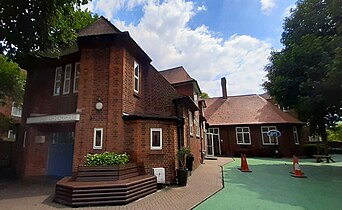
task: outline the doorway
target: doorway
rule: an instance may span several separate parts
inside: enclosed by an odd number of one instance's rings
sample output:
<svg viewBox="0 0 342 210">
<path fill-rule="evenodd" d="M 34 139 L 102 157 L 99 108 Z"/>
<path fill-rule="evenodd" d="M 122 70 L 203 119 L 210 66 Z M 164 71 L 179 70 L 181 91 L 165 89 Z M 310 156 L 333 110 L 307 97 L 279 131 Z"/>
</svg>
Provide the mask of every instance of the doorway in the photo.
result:
<svg viewBox="0 0 342 210">
<path fill-rule="evenodd" d="M 72 168 L 74 148 L 74 132 L 55 132 L 57 133 L 52 133 L 51 139 L 49 143 L 48 157 L 47 166 L 47 175 L 56 176 L 71 176 L 72 174 Z"/>
</svg>

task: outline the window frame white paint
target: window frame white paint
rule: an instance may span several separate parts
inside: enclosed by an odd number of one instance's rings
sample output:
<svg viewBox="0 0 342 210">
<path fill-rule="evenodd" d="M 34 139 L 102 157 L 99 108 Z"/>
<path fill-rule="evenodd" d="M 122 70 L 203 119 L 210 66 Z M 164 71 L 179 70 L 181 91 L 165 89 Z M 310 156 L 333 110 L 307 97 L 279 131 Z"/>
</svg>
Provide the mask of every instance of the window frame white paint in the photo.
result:
<svg viewBox="0 0 342 210">
<path fill-rule="evenodd" d="M 195 119 L 196 133 L 196 137 L 200 137 L 200 131 L 199 116 L 199 111 L 196 111 L 195 114 Z"/>
<path fill-rule="evenodd" d="M 70 92 L 71 80 L 72 70 L 72 66 L 71 64 L 67 64 L 65 67 L 64 74 L 63 91 L 63 95 L 69 94 Z M 69 70 L 69 72 L 66 71 Z M 68 81 L 68 85 L 67 83 Z"/>
<path fill-rule="evenodd" d="M 162 134 L 163 136 L 162 128 L 150 128 L 150 149 L 153 150 L 162 150 L 163 141 L 163 137 Z M 159 132 L 160 134 L 160 145 L 158 146 L 153 146 L 153 132 Z"/>
<path fill-rule="evenodd" d="M 17 107 L 15 102 L 12 102 L 11 115 L 12 116 L 17 117 L 21 117 L 22 115 L 22 108 L 19 104 Z"/>
<path fill-rule="evenodd" d="M 134 61 L 134 70 L 133 68 L 134 78 L 133 85 L 134 93 L 139 94 L 140 92 L 140 64 L 136 61 Z M 138 72 L 137 70 L 138 75 L 136 75 L 136 68 L 138 68 Z M 136 80 L 137 82 L 137 87 L 136 84 Z"/>
<path fill-rule="evenodd" d="M 79 84 L 80 68 L 80 62 L 76 62 L 78 63 L 75 63 L 74 75 L 73 86 L 73 93 L 78 93 L 79 88 Z M 76 80 L 78 80 L 78 84 L 76 86 Z M 78 71 L 78 75 L 77 73 Z"/>
<path fill-rule="evenodd" d="M 193 114 L 189 109 L 188 113 L 189 117 L 189 132 L 192 137 L 193 135 Z"/>
<path fill-rule="evenodd" d="M 250 131 L 250 127 L 249 126 L 245 126 L 243 127 L 235 127 L 236 141 L 237 145 L 250 145 L 252 144 Z M 243 134 L 247 134 L 248 132 L 249 143 L 246 143 L 245 139 L 245 135 Z M 241 134 L 242 138 L 242 143 L 239 143 L 238 138 L 239 140 L 238 135 L 239 134 Z M 247 133 L 246 131 L 245 133 L 244 129 L 248 129 Z M 241 129 L 241 132 L 237 130 L 240 129 Z"/>
<path fill-rule="evenodd" d="M 53 92 L 53 96 L 59 96 L 61 92 L 62 82 L 62 73 L 63 69 L 62 66 L 58 66 L 57 68 L 56 66 L 55 72 L 54 87 Z M 58 94 L 56 91 L 57 85 L 58 82 L 59 84 Z M 58 73 L 60 73 L 60 78 L 58 81 Z"/>
<path fill-rule="evenodd" d="M 16 132 L 13 130 L 8 130 L 7 138 L 9 139 L 16 139 Z M 11 138 L 11 134 L 14 134 L 12 135 L 15 137 Z"/>
<path fill-rule="evenodd" d="M 93 144 L 93 149 L 102 149 L 103 147 L 103 128 L 94 128 Z M 101 132 L 100 142 L 100 146 L 96 145 L 96 132 L 99 131 Z"/>
<path fill-rule="evenodd" d="M 293 136 L 295 145 L 299 145 L 300 144 L 298 134 L 298 130 L 296 126 L 292 126 Z"/>
<path fill-rule="evenodd" d="M 277 130 L 276 126 L 261 126 L 261 133 L 262 141 L 263 145 L 279 145 L 279 141 L 278 137 L 273 137 L 276 139 L 276 143 L 272 143 L 271 140 L 272 137 L 268 136 L 267 136 L 269 141 L 269 143 L 265 143 L 264 136 L 263 134 L 266 134 L 267 135 L 267 132 L 271 130 Z M 265 131 L 264 133 L 263 128 L 267 128 L 268 129 L 266 133 Z"/>
</svg>

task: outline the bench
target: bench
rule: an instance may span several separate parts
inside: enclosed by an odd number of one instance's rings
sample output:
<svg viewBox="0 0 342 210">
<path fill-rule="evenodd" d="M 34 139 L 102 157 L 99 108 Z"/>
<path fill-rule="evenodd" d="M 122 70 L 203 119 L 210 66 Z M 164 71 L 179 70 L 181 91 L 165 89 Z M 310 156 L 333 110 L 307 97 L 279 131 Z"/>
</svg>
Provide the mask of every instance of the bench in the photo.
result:
<svg viewBox="0 0 342 210">
<path fill-rule="evenodd" d="M 325 158 L 327 163 L 329 163 L 330 159 L 332 162 L 335 162 L 331 157 L 330 155 L 313 155 L 316 159 L 316 161 L 317 163 L 322 162 L 324 162 L 321 160 Z"/>
</svg>

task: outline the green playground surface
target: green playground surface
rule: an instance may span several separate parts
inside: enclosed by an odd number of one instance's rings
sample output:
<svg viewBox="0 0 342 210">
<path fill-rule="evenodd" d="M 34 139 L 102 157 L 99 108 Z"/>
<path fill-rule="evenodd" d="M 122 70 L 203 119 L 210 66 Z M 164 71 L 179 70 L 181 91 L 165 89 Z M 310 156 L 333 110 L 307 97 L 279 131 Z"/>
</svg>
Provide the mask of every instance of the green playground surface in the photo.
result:
<svg viewBox="0 0 342 210">
<path fill-rule="evenodd" d="M 205 201 L 195 208 L 196 210 L 205 209 L 231 209 L 235 210 L 242 209 L 283 210 L 295 210 L 299 209 L 320 210 L 333 210 L 342 209 L 342 155 L 332 155 L 332 159 L 336 161 L 335 163 L 329 162 L 316 163 L 316 159 L 299 159 L 299 164 L 301 170 L 307 178 L 293 178 L 290 173 L 293 168 L 293 160 L 289 158 L 274 159 L 272 158 L 247 158 L 248 165 L 252 173 L 244 173 L 239 170 L 240 164 L 240 159 L 235 157 L 235 161 L 223 166 L 224 188 Z"/>
</svg>

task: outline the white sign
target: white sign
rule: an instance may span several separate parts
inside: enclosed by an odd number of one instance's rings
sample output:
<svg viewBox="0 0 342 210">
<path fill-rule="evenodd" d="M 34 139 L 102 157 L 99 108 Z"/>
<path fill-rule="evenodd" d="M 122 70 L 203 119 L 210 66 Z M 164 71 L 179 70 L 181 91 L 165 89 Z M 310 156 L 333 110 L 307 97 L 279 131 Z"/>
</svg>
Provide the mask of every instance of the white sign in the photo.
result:
<svg viewBox="0 0 342 210">
<path fill-rule="evenodd" d="M 26 123 L 29 124 L 34 124 L 51 123 L 68 122 L 72 122 L 79 121 L 80 119 L 80 114 L 64 114 L 62 115 L 51 115 L 35 117 L 28 117 Z"/>
</svg>

